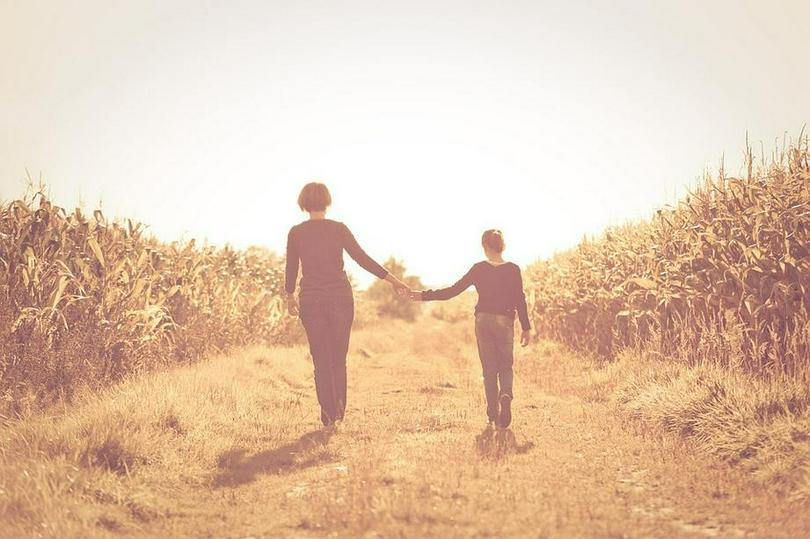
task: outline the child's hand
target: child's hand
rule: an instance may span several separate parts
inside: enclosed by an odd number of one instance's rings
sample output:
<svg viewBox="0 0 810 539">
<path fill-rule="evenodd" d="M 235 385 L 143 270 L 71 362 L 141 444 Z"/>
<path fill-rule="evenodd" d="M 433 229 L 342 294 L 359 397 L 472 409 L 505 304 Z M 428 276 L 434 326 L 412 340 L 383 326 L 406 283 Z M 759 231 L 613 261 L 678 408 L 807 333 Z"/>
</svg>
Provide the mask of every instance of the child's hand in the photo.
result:
<svg viewBox="0 0 810 539">
<path fill-rule="evenodd" d="M 521 334 L 520 343 L 522 347 L 526 347 L 529 343 L 531 339 L 531 330 L 523 330 Z"/>
<path fill-rule="evenodd" d="M 408 296 L 411 300 L 416 301 L 421 301 L 422 299 L 422 291 L 413 291 L 413 290 L 409 292 Z"/>
</svg>

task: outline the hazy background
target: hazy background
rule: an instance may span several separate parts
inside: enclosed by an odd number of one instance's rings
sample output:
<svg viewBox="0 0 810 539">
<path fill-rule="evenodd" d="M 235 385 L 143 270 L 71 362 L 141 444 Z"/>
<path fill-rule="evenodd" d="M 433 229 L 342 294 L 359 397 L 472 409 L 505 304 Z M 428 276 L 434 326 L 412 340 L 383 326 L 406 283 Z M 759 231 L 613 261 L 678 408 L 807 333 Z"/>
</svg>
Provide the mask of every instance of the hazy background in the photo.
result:
<svg viewBox="0 0 810 539">
<path fill-rule="evenodd" d="M 479 238 L 483 228 L 500 227 L 506 235 L 509 258 L 523 264 L 569 246 L 609 224 L 649 215 L 655 207 L 671 201 L 708 166 L 714 169 L 724 151 L 730 172 L 738 172 L 746 133 L 770 152 L 786 132 L 795 136 L 810 117 L 809 2 L 686 1 L 668 2 L 445 2 L 89 1 L 0 1 L 0 199 L 22 195 L 26 168 L 45 178 L 57 203 L 70 206 L 82 199 L 89 208 L 101 201 L 108 216 L 130 216 L 145 222 L 163 239 L 195 238 L 243 246 L 256 243 L 282 252 L 289 226 L 303 218 L 294 202 L 303 183 L 317 178 L 330 185 L 335 201 L 331 216 L 347 223 L 370 254 L 381 260 L 392 254 L 404 258 L 410 269 L 432 284 L 450 283 L 480 257 Z M 364 284 L 372 279 L 353 266 L 349 268 Z"/>
</svg>

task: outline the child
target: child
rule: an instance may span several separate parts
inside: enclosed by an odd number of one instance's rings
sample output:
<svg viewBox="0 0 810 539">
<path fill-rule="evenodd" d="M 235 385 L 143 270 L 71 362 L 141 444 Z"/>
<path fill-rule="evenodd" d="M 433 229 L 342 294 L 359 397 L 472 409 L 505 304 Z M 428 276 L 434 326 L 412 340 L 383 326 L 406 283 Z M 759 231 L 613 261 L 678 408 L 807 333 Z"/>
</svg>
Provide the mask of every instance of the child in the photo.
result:
<svg viewBox="0 0 810 539">
<path fill-rule="evenodd" d="M 521 346 L 528 345 L 531 333 L 520 267 L 504 260 L 502 256 L 505 246 L 503 235 L 500 230 L 488 230 L 483 233 L 482 242 L 486 260 L 475 264 L 458 282 L 448 288 L 410 292 L 411 299 L 424 301 L 452 299 L 474 284 L 479 296 L 475 311 L 475 330 L 480 360 L 482 365 L 489 423 L 494 423 L 501 428 L 507 428 L 511 422 L 511 403 L 513 399 L 513 370 L 514 322 L 516 312 L 522 328 Z"/>
</svg>

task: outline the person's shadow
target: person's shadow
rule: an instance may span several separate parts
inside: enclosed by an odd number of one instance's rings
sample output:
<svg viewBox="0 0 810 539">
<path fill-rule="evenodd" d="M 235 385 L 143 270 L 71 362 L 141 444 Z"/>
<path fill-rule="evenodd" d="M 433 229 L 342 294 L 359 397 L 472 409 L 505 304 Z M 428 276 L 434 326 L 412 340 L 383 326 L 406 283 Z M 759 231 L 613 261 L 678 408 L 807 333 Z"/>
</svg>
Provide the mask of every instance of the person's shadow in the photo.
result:
<svg viewBox="0 0 810 539">
<path fill-rule="evenodd" d="M 324 449 L 333 433 L 331 430 L 316 430 L 303 435 L 297 440 L 274 449 L 260 452 L 245 458 L 246 450 L 242 448 L 229 450 L 220 455 L 218 459 L 219 474 L 212 480 L 212 487 L 217 488 L 228 486 L 236 486 L 248 483 L 255 480 L 257 476 L 262 473 L 268 474 L 279 473 L 306 468 L 334 460 L 334 455 Z"/>
<path fill-rule="evenodd" d="M 518 445 L 514 434 L 511 429 L 496 429 L 491 426 L 487 426 L 480 434 L 476 436 L 476 445 L 480 456 L 487 459 L 498 460 L 504 458 L 510 454 L 525 454 L 535 446 L 530 440 Z"/>
</svg>

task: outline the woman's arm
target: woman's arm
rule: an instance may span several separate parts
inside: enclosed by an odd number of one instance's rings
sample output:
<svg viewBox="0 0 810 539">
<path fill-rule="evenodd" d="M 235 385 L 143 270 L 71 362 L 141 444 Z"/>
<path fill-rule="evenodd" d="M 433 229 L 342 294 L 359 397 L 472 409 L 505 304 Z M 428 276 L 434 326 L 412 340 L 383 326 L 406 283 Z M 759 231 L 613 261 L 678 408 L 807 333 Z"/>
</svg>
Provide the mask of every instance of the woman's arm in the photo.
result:
<svg viewBox="0 0 810 539">
<path fill-rule="evenodd" d="M 362 249 L 349 229 L 344 225 L 345 232 L 344 243 L 344 247 L 351 257 L 354 260 L 364 269 L 381 279 L 385 280 L 394 286 L 398 293 L 402 295 L 406 294 L 411 290 L 408 286 L 378 263 L 374 260 Z"/>
<path fill-rule="evenodd" d="M 522 329 L 521 340 L 521 346 L 527 346 L 529 343 L 531 335 L 531 327 L 529 319 L 527 306 L 523 284 L 522 276 L 519 266 L 517 269 L 517 278 L 518 284 L 516 294 L 516 308 Z"/>
<path fill-rule="evenodd" d="M 344 247 L 353 260 L 354 260 L 364 269 L 381 279 L 385 280 L 389 273 L 386 269 L 370 257 L 359 245 L 351 231 L 344 224 Z"/>
<path fill-rule="evenodd" d="M 440 300 L 448 300 L 457 296 L 474 284 L 475 278 L 475 270 L 476 266 L 473 266 L 464 276 L 451 286 L 441 289 L 431 290 L 427 290 L 417 293 L 420 296 L 415 298 L 423 301 Z"/>
<path fill-rule="evenodd" d="M 289 314 L 296 316 L 298 313 L 298 305 L 294 295 L 299 267 L 299 256 L 295 246 L 293 235 L 293 230 L 291 229 L 288 235 L 286 257 L 285 280 L 285 291 L 287 295 L 287 305 Z"/>
</svg>

